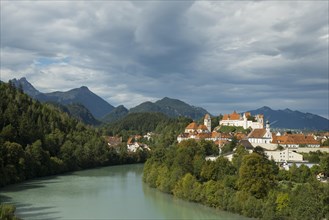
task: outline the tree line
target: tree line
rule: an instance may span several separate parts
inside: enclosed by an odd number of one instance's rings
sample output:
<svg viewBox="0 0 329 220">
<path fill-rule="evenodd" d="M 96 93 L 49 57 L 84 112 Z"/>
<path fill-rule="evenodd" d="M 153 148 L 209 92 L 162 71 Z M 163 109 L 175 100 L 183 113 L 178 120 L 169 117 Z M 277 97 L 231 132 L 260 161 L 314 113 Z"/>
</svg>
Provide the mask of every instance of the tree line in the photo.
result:
<svg viewBox="0 0 329 220">
<path fill-rule="evenodd" d="M 226 158 L 221 156 L 214 161 L 205 160 L 206 156 L 216 154 L 217 148 L 212 142 L 204 141 L 187 140 L 170 147 L 160 147 L 153 151 L 151 156 L 144 165 L 143 179 L 148 185 L 164 192 L 172 194 L 176 197 L 190 201 L 204 204 L 208 206 L 240 214 L 249 217 L 265 219 L 329 219 L 329 184 L 320 182 L 315 177 L 318 172 L 329 172 L 329 154 L 323 154 L 320 159 L 320 165 L 309 168 L 304 165 L 299 167 L 294 166 L 288 171 L 279 168 L 274 161 L 268 160 L 262 149 L 257 147 L 252 153 L 248 153 L 242 146 L 238 146 L 231 162 Z"/>
</svg>

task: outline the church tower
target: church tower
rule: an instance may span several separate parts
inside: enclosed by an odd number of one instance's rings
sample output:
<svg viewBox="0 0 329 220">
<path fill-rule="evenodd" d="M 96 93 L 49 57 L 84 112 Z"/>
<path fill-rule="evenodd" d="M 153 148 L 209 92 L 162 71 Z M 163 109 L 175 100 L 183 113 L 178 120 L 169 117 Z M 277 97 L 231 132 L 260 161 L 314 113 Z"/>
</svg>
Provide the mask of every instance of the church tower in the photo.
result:
<svg viewBox="0 0 329 220">
<path fill-rule="evenodd" d="M 211 118 L 209 114 L 206 114 L 204 118 L 204 124 L 207 128 L 209 131 L 209 132 L 213 131 L 211 129 Z"/>
</svg>

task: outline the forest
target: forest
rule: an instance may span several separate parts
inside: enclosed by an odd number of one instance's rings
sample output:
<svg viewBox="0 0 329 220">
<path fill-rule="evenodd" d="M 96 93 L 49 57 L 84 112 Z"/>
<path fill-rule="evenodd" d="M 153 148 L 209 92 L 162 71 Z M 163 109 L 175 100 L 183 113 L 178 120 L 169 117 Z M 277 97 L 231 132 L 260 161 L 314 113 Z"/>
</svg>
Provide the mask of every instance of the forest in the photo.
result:
<svg viewBox="0 0 329 220">
<path fill-rule="evenodd" d="M 216 154 L 216 147 L 212 142 L 204 141 L 187 140 L 169 147 L 158 147 L 144 165 L 143 180 L 150 186 L 158 189 L 163 192 L 172 194 L 176 197 L 193 202 L 200 203 L 208 206 L 254 218 L 265 219 L 329 219 L 329 184 L 320 182 L 316 178 L 316 174 L 323 172 L 329 175 L 329 154 L 318 154 L 319 164 L 310 168 L 304 165 L 298 167 L 294 165 L 288 170 L 280 169 L 274 161 L 268 160 L 262 149 L 258 147 L 251 153 L 247 152 L 242 146 L 238 146 L 231 162 L 223 156 L 218 157 L 216 161 L 206 161 L 206 156 Z"/>
<path fill-rule="evenodd" d="M 43 104 L 29 97 L 9 83 L 2 83 L 1 81 L 0 86 L 0 187 L 10 184 L 20 182 L 32 178 L 58 174 L 65 172 L 78 170 L 100 166 L 129 163 L 144 162 L 146 158 L 141 159 L 138 154 L 128 153 L 124 144 L 122 146 L 119 151 L 109 148 L 103 137 L 105 131 L 101 128 L 97 128 L 88 126 L 77 120 L 70 117 L 58 107 L 51 104 Z"/>
<path fill-rule="evenodd" d="M 47 103 L 43 104 L 38 101 L 31 98 L 23 93 L 22 89 L 16 88 L 13 84 L 0 82 L 0 187 L 30 179 L 44 176 L 60 174 L 65 172 L 110 165 L 145 162 L 148 156 L 148 152 L 143 151 L 139 151 L 135 153 L 127 152 L 127 148 L 124 142 L 115 149 L 109 148 L 104 138 L 105 135 L 117 135 L 122 136 L 125 142 L 130 135 L 144 134 L 150 131 L 154 131 L 156 135 L 151 143 L 160 146 L 167 146 L 175 141 L 175 137 L 192 119 L 180 118 L 176 119 L 170 118 L 160 113 L 135 113 L 131 114 L 117 122 L 96 127 L 84 124 L 80 121 L 73 118 L 59 106 L 51 103 Z M 0 204 L 0 213 L 1 219 L 15 219 L 14 213 L 15 207 L 9 204 Z"/>
</svg>

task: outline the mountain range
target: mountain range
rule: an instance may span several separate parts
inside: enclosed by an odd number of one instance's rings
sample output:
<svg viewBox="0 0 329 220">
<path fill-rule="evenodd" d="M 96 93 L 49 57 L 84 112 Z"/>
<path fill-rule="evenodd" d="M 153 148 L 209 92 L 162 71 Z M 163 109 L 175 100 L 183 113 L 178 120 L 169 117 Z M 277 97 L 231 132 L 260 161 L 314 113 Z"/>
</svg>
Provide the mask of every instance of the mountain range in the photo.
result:
<svg viewBox="0 0 329 220">
<path fill-rule="evenodd" d="M 329 120 L 323 117 L 313 114 L 309 113 L 305 113 L 298 111 L 294 111 L 287 108 L 283 110 L 274 110 L 267 106 L 265 106 L 258 109 L 249 111 L 252 115 L 259 114 L 264 114 L 264 119 L 269 121 L 271 127 L 276 128 L 296 129 L 317 130 L 329 130 Z"/>
<path fill-rule="evenodd" d="M 177 117 L 182 116 L 198 120 L 208 113 L 205 109 L 190 105 L 180 100 L 166 97 L 155 102 L 145 102 L 130 109 L 129 110 L 122 105 L 115 107 L 110 104 L 84 86 L 64 92 L 41 93 L 30 84 L 24 77 L 18 80 L 14 79 L 9 81 L 17 87 L 23 89 L 24 92 L 33 98 L 43 102 L 57 103 L 57 105 L 62 105 L 62 110 L 83 121 L 88 124 L 99 124 L 99 120 L 106 123 L 114 122 L 125 117 L 130 113 L 147 112 L 160 112 L 170 117 Z M 274 110 L 269 107 L 265 106 L 258 109 L 249 111 L 252 115 L 259 114 L 263 114 L 267 120 L 271 123 L 271 127 L 276 128 L 298 129 L 319 130 L 329 130 L 329 120 L 323 117 L 309 113 L 303 113 L 299 111 L 294 111 L 289 109 L 279 110 Z"/>
<path fill-rule="evenodd" d="M 25 77 L 18 80 L 14 79 L 10 81 L 17 87 L 22 87 L 23 91 L 29 96 L 42 102 L 51 102 L 60 104 L 66 106 L 66 105 L 75 104 L 79 103 L 86 107 L 95 118 L 99 119 L 110 113 L 114 108 L 114 107 L 103 99 L 92 92 L 88 88 L 84 86 L 77 88 L 64 92 L 59 91 L 48 93 L 42 93 L 35 89 L 32 84 L 29 83 Z"/>
</svg>

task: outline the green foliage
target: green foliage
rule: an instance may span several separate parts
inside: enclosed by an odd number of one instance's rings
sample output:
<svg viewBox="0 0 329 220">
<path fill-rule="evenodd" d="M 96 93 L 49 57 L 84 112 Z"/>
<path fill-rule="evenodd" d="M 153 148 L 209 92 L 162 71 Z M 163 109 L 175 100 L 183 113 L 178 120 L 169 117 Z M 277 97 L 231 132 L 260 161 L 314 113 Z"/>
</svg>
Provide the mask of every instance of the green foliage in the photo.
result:
<svg viewBox="0 0 329 220">
<path fill-rule="evenodd" d="M 226 176 L 227 175 L 234 175 L 236 172 L 236 170 L 234 166 L 225 158 L 221 156 L 215 161 L 206 161 L 202 168 L 201 172 L 201 176 L 204 180 L 208 181 L 209 180 L 215 180 L 215 181 L 219 180 L 223 180 Z"/>
<path fill-rule="evenodd" d="M 241 167 L 240 166 L 239 173 L 238 186 L 239 190 L 244 191 L 249 193 L 257 198 L 262 198 L 266 197 L 270 189 L 276 186 L 276 175 L 278 171 L 273 164 L 261 155 L 256 153 L 252 153 L 252 154 L 244 156 Z"/>
<path fill-rule="evenodd" d="M 0 219 L 3 220 L 19 220 L 19 218 L 15 216 L 16 207 L 14 205 L 8 204 L 0 204 Z"/>
<path fill-rule="evenodd" d="M 238 146 L 232 163 L 222 156 L 215 161 L 206 161 L 205 158 L 209 148 L 209 143 L 192 140 L 187 140 L 177 144 L 173 144 L 169 147 L 157 147 L 145 164 L 143 175 L 143 181 L 152 187 L 155 187 L 164 192 L 173 194 L 176 197 L 195 202 L 201 203 L 208 206 L 237 213 L 254 218 L 279 220 L 280 219 L 324 219 L 329 217 L 329 184 L 317 182 L 314 177 L 316 170 L 313 171 L 306 166 L 294 167 L 290 171 L 282 170 L 279 171 L 278 167 L 274 162 L 267 159 L 261 148 L 257 148 L 253 153 L 249 154 L 242 146 Z M 325 169 L 327 160 L 323 156 L 323 163 L 322 167 Z M 304 189 L 306 193 L 303 195 Z"/>
<path fill-rule="evenodd" d="M 123 137 L 124 142 L 128 140 L 129 136 L 139 134 L 145 134 L 148 132 L 153 132 L 157 135 L 153 137 L 152 143 L 154 143 L 158 146 L 166 147 L 170 145 L 175 142 L 177 137 L 192 120 L 187 118 L 182 117 L 176 118 L 171 118 L 161 113 L 152 113 L 130 113 L 125 117 L 115 122 L 104 125 L 102 129 L 105 134 L 110 135 L 117 135 Z"/>
<path fill-rule="evenodd" d="M 77 120 L 72 118 L 55 106 L 50 104 L 42 104 L 32 99 L 18 90 L 12 85 L 0 82 L 0 132 L 0 187 L 8 184 L 20 182 L 27 179 L 49 175 L 86 168 L 106 165 L 137 162 L 141 162 L 145 161 L 147 156 L 145 152 L 138 152 L 134 154 L 128 154 L 126 150 L 121 152 L 117 152 L 109 149 L 101 134 L 93 128 L 85 125 Z"/>
<path fill-rule="evenodd" d="M 250 130 L 249 129 L 245 129 L 241 126 L 227 126 L 223 125 L 219 128 L 218 132 L 227 133 L 239 132 L 246 133 L 246 134 L 250 132 Z"/>
<path fill-rule="evenodd" d="M 242 160 L 244 156 L 249 154 L 247 150 L 246 151 L 244 147 L 240 145 L 241 146 L 238 146 L 233 156 L 232 161 L 233 164 L 236 169 L 239 170 L 242 163 Z"/>
<path fill-rule="evenodd" d="M 329 139 L 325 140 L 322 144 L 321 142 L 321 146 L 329 146 Z"/>
<path fill-rule="evenodd" d="M 200 201 L 200 194 L 202 187 L 201 185 L 193 175 L 189 173 L 188 172 L 185 176 L 178 181 L 173 190 L 173 193 L 176 197 L 195 202 Z"/>
<path fill-rule="evenodd" d="M 320 168 L 323 173 L 327 176 L 329 176 L 329 154 L 327 154 L 321 158 L 320 163 Z"/>
<path fill-rule="evenodd" d="M 137 133 L 146 133 L 150 131 L 154 131 L 159 123 L 162 123 L 168 121 L 169 119 L 168 117 L 161 113 L 131 113 L 122 119 L 111 124 L 108 124 L 107 128 L 107 132 L 114 134 L 112 135 L 120 134 L 120 132 L 125 131 L 131 131 L 136 134 Z"/>
</svg>

